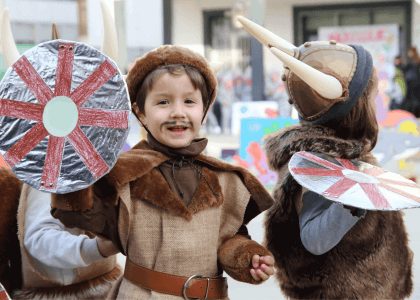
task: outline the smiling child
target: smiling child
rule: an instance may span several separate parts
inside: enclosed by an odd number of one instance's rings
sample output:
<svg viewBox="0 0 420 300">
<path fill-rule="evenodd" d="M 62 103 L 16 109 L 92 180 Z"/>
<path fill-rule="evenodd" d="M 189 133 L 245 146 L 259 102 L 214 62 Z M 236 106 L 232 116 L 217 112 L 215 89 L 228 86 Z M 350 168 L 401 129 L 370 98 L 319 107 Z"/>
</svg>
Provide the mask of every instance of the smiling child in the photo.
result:
<svg viewBox="0 0 420 300">
<path fill-rule="evenodd" d="M 161 46 L 137 60 L 127 76 L 127 80 L 133 111 L 148 132 L 147 141 L 142 141 L 131 150 L 121 156 L 112 171 L 88 189 L 65 195 L 56 195 L 53 200 L 53 215 L 69 226 L 81 227 L 114 241 L 111 247 L 100 246 L 109 254 L 120 251 L 127 256 L 124 276 L 118 292 L 118 298 L 159 299 L 185 299 L 189 298 L 228 299 L 226 278 L 222 277 L 223 270 L 237 280 L 252 283 L 262 282 L 274 273 L 274 260 L 269 251 L 249 238 L 245 224 L 272 205 L 272 199 L 256 178 L 247 171 L 202 154 L 207 144 L 207 139 L 198 137 L 203 120 L 216 95 L 216 79 L 206 60 L 199 55 L 183 47 L 171 46 Z"/>
</svg>

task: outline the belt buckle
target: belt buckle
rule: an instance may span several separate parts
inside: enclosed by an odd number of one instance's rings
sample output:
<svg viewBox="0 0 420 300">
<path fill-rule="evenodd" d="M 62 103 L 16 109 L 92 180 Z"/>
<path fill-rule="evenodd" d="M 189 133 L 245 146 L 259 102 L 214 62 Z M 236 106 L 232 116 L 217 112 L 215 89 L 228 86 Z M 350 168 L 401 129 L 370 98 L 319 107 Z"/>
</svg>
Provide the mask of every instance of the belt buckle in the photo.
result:
<svg viewBox="0 0 420 300">
<path fill-rule="evenodd" d="M 184 300 L 192 300 L 192 298 L 189 298 L 187 295 L 187 290 L 189 287 L 190 281 L 194 279 L 201 279 L 205 278 L 207 279 L 207 283 L 205 297 L 203 300 L 207 300 L 208 294 L 209 282 L 210 278 L 209 277 L 205 277 L 201 275 L 196 274 L 191 276 L 190 276 L 185 282 L 183 286 L 182 293 Z M 198 298 L 193 298 L 196 299 Z"/>
</svg>

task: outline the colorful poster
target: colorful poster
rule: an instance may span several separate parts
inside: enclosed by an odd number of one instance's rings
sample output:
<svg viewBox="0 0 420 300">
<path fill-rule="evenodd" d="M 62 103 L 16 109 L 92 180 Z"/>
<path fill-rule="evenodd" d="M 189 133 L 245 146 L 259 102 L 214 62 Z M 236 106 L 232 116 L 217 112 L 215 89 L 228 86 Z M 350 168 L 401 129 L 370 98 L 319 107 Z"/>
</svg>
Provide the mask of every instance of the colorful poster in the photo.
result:
<svg viewBox="0 0 420 300">
<path fill-rule="evenodd" d="M 233 104 L 232 115 L 232 135 L 239 135 L 241 126 L 241 120 L 245 118 L 274 118 L 279 115 L 278 110 L 278 102 L 274 101 L 246 101 L 242 102 L 236 102 Z"/>
<path fill-rule="evenodd" d="M 318 36 L 319 40 L 335 40 L 338 42 L 346 44 L 356 44 L 361 45 L 367 49 L 371 54 L 373 58 L 373 63 L 377 71 L 379 80 L 378 91 L 378 95 L 376 99 L 376 109 L 377 117 L 379 122 L 386 118 L 389 108 L 390 97 L 386 94 L 391 88 L 394 75 L 394 59 L 399 53 L 399 36 L 398 25 L 393 24 L 387 25 L 346 26 L 342 27 L 320 27 L 318 30 Z"/>
<path fill-rule="evenodd" d="M 275 132 L 282 128 L 292 125 L 297 124 L 298 120 L 281 116 L 280 118 L 245 118 L 241 120 L 240 148 L 239 155 L 240 161 L 236 160 L 239 164 L 252 172 L 263 184 L 267 189 L 272 189 L 277 181 L 277 177 L 275 172 L 269 170 L 263 144 L 264 144 L 264 139 L 267 135 Z"/>
</svg>

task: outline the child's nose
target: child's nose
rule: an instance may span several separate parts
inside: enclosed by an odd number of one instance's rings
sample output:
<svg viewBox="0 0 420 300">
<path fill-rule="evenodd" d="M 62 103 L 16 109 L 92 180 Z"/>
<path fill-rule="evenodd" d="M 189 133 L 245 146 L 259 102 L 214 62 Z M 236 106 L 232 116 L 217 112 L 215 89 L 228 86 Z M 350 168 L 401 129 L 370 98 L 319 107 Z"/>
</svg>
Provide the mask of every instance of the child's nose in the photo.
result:
<svg viewBox="0 0 420 300">
<path fill-rule="evenodd" d="M 176 118 L 185 117 L 185 111 L 183 105 L 178 103 L 175 103 L 173 106 L 172 112 L 171 113 L 171 117 Z"/>
</svg>

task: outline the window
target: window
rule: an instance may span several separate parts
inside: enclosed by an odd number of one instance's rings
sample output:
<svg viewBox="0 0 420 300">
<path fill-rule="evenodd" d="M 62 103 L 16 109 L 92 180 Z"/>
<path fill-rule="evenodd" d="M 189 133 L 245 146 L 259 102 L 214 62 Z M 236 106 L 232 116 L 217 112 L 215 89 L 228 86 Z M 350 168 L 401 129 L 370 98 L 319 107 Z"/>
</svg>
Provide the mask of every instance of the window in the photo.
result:
<svg viewBox="0 0 420 300">
<path fill-rule="evenodd" d="M 400 53 L 405 54 L 407 49 L 411 44 L 411 1 L 394 1 L 392 2 L 383 2 L 356 4 L 334 5 L 306 6 L 298 6 L 294 7 L 294 28 L 295 30 L 294 41 L 296 45 L 300 45 L 306 41 L 317 40 L 318 36 L 317 32 L 319 27 L 326 26 L 340 26 L 363 25 L 392 24 L 397 24 L 399 27 L 400 41 Z"/>
</svg>

